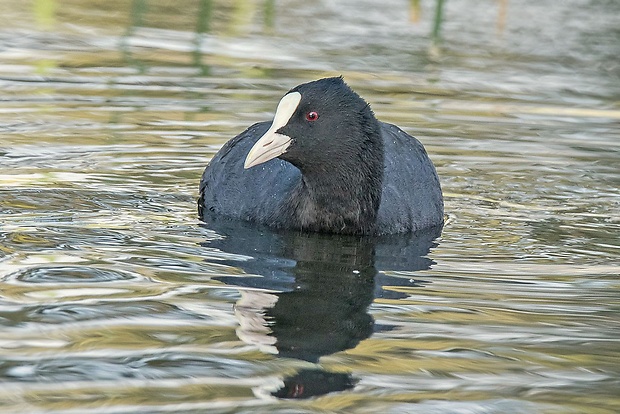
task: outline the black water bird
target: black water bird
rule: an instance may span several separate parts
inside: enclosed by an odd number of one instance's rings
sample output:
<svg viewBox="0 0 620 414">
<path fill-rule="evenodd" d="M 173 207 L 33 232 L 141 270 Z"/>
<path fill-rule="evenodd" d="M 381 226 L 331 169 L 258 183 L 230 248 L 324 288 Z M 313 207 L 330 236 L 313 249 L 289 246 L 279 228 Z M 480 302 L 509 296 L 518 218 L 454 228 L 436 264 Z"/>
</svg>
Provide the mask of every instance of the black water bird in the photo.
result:
<svg viewBox="0 0 620 414">
<path fill-rule="evenodd" d="M 394 125 L 378 121 L 367 103 L 339 77 L 316 80 L 293 88 L 280 100 L 273 121 L 255 124 L 225 144 L 206 168 L 201 179 L 198 206 L 201 219 L 212 213 L 281 229 L 296 229 L 304 231 L 362 235 L 376 235 L 411 232 L 443 225 L 444 218 L 442 193 L 436 170 L 420 142 Z"/>
</svg>

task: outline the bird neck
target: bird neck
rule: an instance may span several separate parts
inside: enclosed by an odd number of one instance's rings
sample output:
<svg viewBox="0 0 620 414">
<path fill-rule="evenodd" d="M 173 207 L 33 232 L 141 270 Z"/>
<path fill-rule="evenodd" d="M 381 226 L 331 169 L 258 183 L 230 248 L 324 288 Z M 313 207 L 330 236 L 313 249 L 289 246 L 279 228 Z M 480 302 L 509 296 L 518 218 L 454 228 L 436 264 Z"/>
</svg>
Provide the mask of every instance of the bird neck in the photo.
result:
<svg viewBox="0 0 620 414">
<path fill-rule="evenodd" d="M 381 199 L 383 176 L 383 142 L 379 134 L 366 140 L 357 154 L 347 154 L 346 158 L 335 160 L 333 169 L 326 166 L 320 170 L 302 171 L 302 175 L 290 198 L 293 216 L 298 228 L 309 231 L 362 235 L 374 234 L 375 230 L 377 215 Z"/>
</svg>

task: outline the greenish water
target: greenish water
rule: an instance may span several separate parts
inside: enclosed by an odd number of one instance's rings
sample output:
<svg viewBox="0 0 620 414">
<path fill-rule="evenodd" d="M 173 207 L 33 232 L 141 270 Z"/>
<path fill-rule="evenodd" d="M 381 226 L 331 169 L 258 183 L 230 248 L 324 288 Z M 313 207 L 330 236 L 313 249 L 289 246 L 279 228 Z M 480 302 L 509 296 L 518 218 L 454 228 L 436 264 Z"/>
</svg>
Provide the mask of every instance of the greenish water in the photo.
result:
<svg viewBox="0 0 620 414">
<path fill-rule="evenodd" d="M 0 0 L 0 389 L 0 412 L 114 413 L 137 412 L 582 413 L 617 413 L 620 402 L 620 3 L 612 1 L 445 1 L 440 49 L 430 47 L 435 9 L 431 1 L 246 2 L 196 1 L 21 2 Z M 323 76 L 340 75 L 369 102 L 380 119 L 397 124 L 423 142 L 436 165 L 444 190 L 448 220 L 442 234 L 370 240 L 320 235 L 278 234 L 219 220 L 203 224 L 197 218 L 195 202 L 201 171 L 220 146 L 252 123 L 270 119 L 280 97 L 292 86 Z"/>
</svg>

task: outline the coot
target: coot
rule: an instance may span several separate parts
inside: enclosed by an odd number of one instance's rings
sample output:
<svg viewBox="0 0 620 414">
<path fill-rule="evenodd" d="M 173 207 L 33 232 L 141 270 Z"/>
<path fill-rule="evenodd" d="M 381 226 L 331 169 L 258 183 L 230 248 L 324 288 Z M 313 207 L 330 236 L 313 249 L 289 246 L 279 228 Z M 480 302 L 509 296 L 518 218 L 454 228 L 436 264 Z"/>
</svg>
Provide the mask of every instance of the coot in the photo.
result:
<svg viewBox="0 0 620 414">
<path fill-rule="evenodd" d="M 273 121 L 257 123 L 226 143 L 214 157 L 202 175 L 198 205 L 201 218 L 214 214 L 257 223 L 278 229 L 295 229 L 303 231 L 363 235 L 377 235 L 410 232 L 442 225 L 444 220 L 442 192 L 436 171 L 421 143 L 394 125 L 377 121 L 369 105 L 339 77 L 321 79 L 300 85 L 292 89 L 280 100 Z"/>
</svg>

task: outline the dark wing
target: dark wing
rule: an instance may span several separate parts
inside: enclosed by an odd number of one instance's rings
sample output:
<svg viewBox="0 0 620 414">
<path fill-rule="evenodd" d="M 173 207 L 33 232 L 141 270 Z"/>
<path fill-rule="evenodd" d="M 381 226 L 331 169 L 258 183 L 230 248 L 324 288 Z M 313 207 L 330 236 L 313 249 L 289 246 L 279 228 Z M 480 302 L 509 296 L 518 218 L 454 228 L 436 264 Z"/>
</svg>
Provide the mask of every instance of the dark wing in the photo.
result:
<svg viewBox="0 0 620 414">
<path fill-rule="evenodd" d="M 282 204 L 286 199 L 293 185 L 299 180 L 300 174 L 299 170 L 290 164 L 278 159 L 272 160 L 246 170 L 243 166 L 246 157 L 252 146 L 269 129 L 270 121 L 255 124 L 225 144 L 213 158 L 203 173 L 200 185 L 200 196 L 198 201 L 199 215 L 204 218 L 208 214 L 214 213 L 237 219 L 254 221 L 265 224 L 274 225 L 281 217 Z"/>
<path fill-rule="evenodd" d="M 383 234 L 408 232 L 440 225 L 444 221 L 443 200 L 439 181 L 435 168 L 421 143 L 415 138 L 409 135 L 393 124 L 381 123 L 382 136 L 384 141 L 385 161 L 384 179 L 381 202 L 378 215 L 378 231 Z"/>
</svg>

